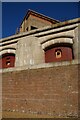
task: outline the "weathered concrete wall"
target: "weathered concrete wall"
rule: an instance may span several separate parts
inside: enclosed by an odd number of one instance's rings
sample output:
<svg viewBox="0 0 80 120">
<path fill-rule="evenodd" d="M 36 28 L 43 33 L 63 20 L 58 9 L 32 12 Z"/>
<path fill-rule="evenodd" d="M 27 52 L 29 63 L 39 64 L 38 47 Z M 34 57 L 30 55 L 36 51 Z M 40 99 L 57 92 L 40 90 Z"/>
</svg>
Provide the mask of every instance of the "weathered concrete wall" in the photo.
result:
<svg viewBox="0 0 80 120">
<path fill-rule="evenodd" d="M 68 26 L 66 27 L 61 28 L 61 29 L 65 29 L 62 33 L 62 30 L 60 33 L 59 30 L 60 32 L 60 28 L 56 30 L 57 29 L 53 30 L 55 29 L 49 31 L 46 31 L 46 33 L 45 32 L 37 34 L 36 33 L 37 37 L 34 37 L 33 35 L 31 36 L 26 36 L 22 38 L 19 38 L 19 40 L 17 44 L 16 51 L 16 61 L 15 66 L 19 66 L 40 64 L 45 62 L 45 56 L 44 49 L 47 49 L 45 48 L 52 46 L 50 45 L 61 46 L 61 44 L 67 44 L 67 45 L 72 47 L 72 53 L 74 57 L 72 58 L 77 59 L 78 59 L 78 38 L 77 27 L 76 29 L 72 29 Z M 66 29 L 70 29 L 67 32 Z M 49 33 L 48 32 L 52 34 L 48 35 L 48 34 Z M 42 36 L 40 37 L 37 36 L 41 36 L 40 35 L 42 34 Z M 46 34 L 47 34 L 45 37 L 44 34 Z M 63 56 L 66 54 L 62 53 L 64 54 Z M 65 59 L 64 57 L 63 61 Z M 73 25 L 72 28 L 74 27 Z M 56 33 L 54 32 L 58 32 Z M 67 55 L 66 57 L 68 57 Z M 63 46 L 64 48 L 64 45 Z"/>
<path fill-rule="evenodd" d="M 2 102 L 3 100 L 2 108 L 3 106 L 3 113 L 4 111 L 11 112 L 17 112 L 22 114 L 24 113 L 28 114 L 41 115 L 45 115 L 56 117 L 75 117 L 73 116 L 77 117 L 78 115 L 78 67 L 80 67 L 80 64 L 79 66 L 76 64 L 68 64 L 70 65 L 56 66 L 42 68 L 36 69 L 38 68 L 32 69 L 21 70 L 15 71 L 16 70 L 9 72 L 11 71 L 6 70 L 2 75 L 2 80 L 3 78 L 2 85 L 3 96 Z M 47 67 L 47 64 L 46 65 Z"/>
<path fill-rule="evenodd" d="M 44 58 L 44 52 L 42 48 L 40 42 L 39 44 L 38 38 L 34 37 L 25 37 L 25 38 L 20 40 L 17 45 L 16 54 L 16 59 L 15 66 L 19 66 L 32 65 L 43 63 L 44 63 L 45 59 L 44 60 L 45 56 Z"/>
<path fill-rule="evenodd" d="M 51 23 L 50 22 L 43 19 L 37 17 L 33 15 L 30 15 L 29 20 L 29 24 L 30 26 L 34 26 L 38 28 L 39 28 L 43 27 L 48 26 L 53 24 Z"/>
</svg>

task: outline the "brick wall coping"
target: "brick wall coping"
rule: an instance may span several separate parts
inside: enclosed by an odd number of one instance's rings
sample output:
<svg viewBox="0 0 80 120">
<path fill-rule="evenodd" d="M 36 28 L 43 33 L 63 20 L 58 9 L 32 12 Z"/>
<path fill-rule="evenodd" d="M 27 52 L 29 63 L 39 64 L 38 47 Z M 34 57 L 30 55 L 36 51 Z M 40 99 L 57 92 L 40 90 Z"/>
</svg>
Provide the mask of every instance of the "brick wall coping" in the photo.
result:
<svg viewBox="0 0 80 120">
<path fill-rule="evenodd" d="M 62 66 L 66 66 L 71 65 L 80 64 L 80 61 L 76 60 L 71 60 L 73 61 L 66 61 L 58 62 L 50 63 L 46 63 L 35 65 L 24 66 L 11 68 L 4 69 L 0 69 L 0 73 L 4 73 L 8 72 L 19 71 L 23 70 L 34 69 L 44 68 L 48 68 L 51 67 L 49 68 L 53 67 Z"/>
</svg>

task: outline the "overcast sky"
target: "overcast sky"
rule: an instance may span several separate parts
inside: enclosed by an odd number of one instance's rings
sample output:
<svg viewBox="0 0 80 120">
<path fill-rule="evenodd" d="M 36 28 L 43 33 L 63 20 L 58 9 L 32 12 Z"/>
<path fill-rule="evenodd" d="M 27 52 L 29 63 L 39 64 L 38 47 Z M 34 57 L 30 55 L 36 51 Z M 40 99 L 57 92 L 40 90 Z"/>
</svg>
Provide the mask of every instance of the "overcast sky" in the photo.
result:
<svg viewBox="0 0 80 120">
<path fill-rule="evenodd" d="M 14 34 L 15 34 L 16 28 L 19 27 L 20 24 L 28 9 L 31 9 L 35 11 L 50 17 L 57 20 L 63 21 L 72 19 L 80 17 L 79 16 L 79 3 L 77 2 L 14 2 L 8 3 L 10 2 L 4 2 L 6 3 L 2 3 L 2 37 L 5 37 L 10 36 Z"/>
</svg>

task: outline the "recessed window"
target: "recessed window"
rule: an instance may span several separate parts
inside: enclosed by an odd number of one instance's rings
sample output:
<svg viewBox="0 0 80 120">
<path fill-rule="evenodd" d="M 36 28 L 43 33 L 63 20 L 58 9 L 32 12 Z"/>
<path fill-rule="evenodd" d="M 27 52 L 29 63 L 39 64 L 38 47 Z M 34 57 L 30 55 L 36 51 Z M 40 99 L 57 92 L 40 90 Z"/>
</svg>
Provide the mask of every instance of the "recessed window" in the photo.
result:
<svg viewBox="0 0 80 120">
<path fill-rule="evenodd" d="M 27 26 L 26 31 L 28 31 L 28 27 Z"/>
<path fill-rule="evenodd" d="M 7 57 L 6 60 L 6 65 L 9 66 L 10 64 L 10 57 Z"/>
<path fill-rule="evenodd" d="M 36 27 L 32 26 L 31 25 L 31 30 L 38 29 Z"/>
<path fill-rule="evenodd" d="M 57 49 L 55 52 L 56 58 L 61 58 L 62 54 L 62 53 L 61 49 Z"/>
</svg>

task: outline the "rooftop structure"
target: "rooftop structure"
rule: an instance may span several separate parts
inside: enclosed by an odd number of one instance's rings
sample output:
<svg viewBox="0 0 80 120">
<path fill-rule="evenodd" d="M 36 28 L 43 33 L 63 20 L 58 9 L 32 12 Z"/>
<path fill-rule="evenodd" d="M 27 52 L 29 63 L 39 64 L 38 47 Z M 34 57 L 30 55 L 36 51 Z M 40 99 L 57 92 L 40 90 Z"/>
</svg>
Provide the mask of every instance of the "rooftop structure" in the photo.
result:
<svg viewBox="0 0 80 120">
<path fill-rule="evenodd" d="M 57 20 L 55 20 L 42 14 L 36 12 L 32 10 L 28 10 L 27 14 L 25 15 L 20 25 L 19 29 L 19 33 L 32 30 L 47 26 L 55 24 L 61 22 Z"/>
</svg>

